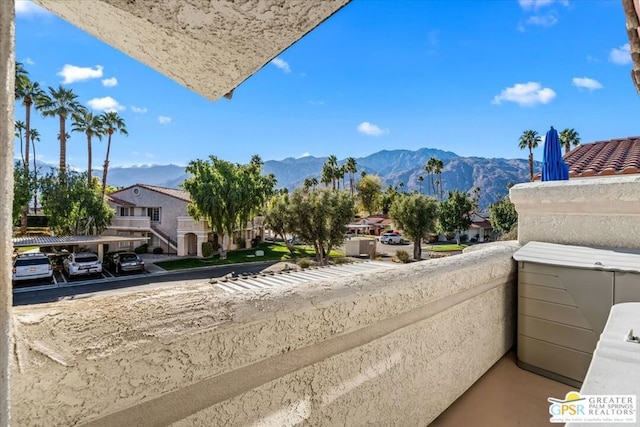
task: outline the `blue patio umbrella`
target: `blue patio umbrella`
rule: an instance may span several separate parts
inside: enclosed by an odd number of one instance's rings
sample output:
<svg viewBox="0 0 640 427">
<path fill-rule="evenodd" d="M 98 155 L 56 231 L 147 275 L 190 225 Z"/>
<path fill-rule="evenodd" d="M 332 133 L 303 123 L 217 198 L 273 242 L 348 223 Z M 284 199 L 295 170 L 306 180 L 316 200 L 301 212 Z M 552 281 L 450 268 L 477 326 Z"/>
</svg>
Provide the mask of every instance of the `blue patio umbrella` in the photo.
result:
<svg viewBox="0 0 640 427">
<path fill-rule="evenodd" d="M 568 165 L 564 162 L 561 151 L 561 146 L 557 131 L 552 127 L 547 133 L 545 138 L 543 160 L 541 180 L 543 181 L 562 180 L 568 180 L 569 178 Z"/>
</svg>

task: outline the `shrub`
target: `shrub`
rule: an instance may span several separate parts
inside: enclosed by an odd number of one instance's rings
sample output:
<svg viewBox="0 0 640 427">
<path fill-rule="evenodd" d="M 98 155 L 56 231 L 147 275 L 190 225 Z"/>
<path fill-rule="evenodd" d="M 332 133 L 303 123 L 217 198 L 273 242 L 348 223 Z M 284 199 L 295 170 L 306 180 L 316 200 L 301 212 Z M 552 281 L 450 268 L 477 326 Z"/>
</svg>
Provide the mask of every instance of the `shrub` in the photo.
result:
<svg viewBox="0 0 640 427">
<path fill-rule="evenodd" d="M 466 242 L 468 239 L 468 235 L 466 234 L 462 234 L 459 236 L 460 242 Z"/>
<path fill-rule="evenodd" d="M 152 252 L 154 253 L 152 254 L 162 254 L 163 252 L 163 248 L 161 247 L 155 247 Z"/>
<path fill-rule="evenodd" d="M 403 263 L 407 263 L 411 262 L 411 258 L 408 252 L 403 250 L 398 250 L 396 253 L 396 257 L 399 261 Z"/>
<path fill-rule="evenodd" d="M 212 242 L 212 248 L 215 253 L 221 249 L 221 245 L 220 243 L 216 241 L 217 242 Z"/>
<path fill-rule="evenodd" d="M 237 237 L 236 243 L 238 247 L 238 249 L 242 249 L 245 248 L 246 244 L 246 242 L 244 238 L 240 237 L 238 239 Z"/>
<path fill-rule="evenodd" d="M 214 251 L 213 248 L 213 244 L 210 242 L 203 242 L 202 245 L 202 253 L 203 257 L 208 258 L 212 256 Z"/>
<path fill-rule="evenodd" d="M 140 254 L 148 253 L 148 244 L 146 243 L 135 248 L 134 251 L 135 253 Z"/>
<path fill-rule="evenodd" d="M 333 258 L 333 263 L 337 265 L 352 263 L 353 261 L 353 260 L 344 256 L 337 256 Z"/>
<path fill-rule="evenodd" d="M 311 261 L 307 258 L 302 258 L 297 261 L 297 265 L 302 269 L 309 268 L 311 265 Z"/>
</svg>

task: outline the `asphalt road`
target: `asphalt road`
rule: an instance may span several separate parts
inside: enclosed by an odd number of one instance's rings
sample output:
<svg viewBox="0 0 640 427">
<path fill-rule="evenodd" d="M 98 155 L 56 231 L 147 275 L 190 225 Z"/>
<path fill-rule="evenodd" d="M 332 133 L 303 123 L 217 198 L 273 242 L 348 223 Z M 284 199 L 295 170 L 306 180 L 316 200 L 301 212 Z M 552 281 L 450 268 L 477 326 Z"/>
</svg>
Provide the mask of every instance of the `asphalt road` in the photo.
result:
<svg viewBox="0 0 640 427">
<path fill-rule="evenodd" d="M 153 288 L 164 286 L 169 286 L 181 281 L 215 278 L 224 276 L 233 272 L 239 275 L 258 272 L 276 263 L 276 261 L 264 262 L 227 265 L 157 274 L 141 274 L 118 276 L 112 278 L 91 280 L 84 280 L 80 282 L 73 282 L 57 288 L 13 292 L 13 306 L 37 304 L 67 299 L 75 299 L 89 297 L 98 293 L 108 293 L 115 292 L 128 288 L 136 287 L 137 289 L 146 287 Z"/>
</svg>

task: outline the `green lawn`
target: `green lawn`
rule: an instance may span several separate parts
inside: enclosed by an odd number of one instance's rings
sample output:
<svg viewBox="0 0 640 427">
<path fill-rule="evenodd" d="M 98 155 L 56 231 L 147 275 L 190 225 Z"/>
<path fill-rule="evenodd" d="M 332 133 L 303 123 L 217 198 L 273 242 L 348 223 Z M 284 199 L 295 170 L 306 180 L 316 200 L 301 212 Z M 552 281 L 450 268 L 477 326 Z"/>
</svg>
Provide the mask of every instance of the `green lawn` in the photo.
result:
<svg viewBox="0 0 640 427">
<path fill-rule="evenodd" d="M 261 243 L 258 248 L 236 251 L 227 251 L 227 260 L 220 260 L 219 255 L 215 255 L 211 258 L 204 259 L 198 258 L 187 258 L 161 262 L 155 264 L 166 270 L 186 269 L 219 265 L 232 264 L 260 261 L 286 261 L 295 258 L 312 258 L 316 256 L 315 252 L 312 248 L 305 246 L 295 246 L 295 256 L 293 257 L 284 243 Z M 254 257 L 256 250 L 260 250 L 264 251 L 264 256 Z M 344 255 L 336 251 L 332 251 L 330 256 L 334 257 Z"/>
<path fill-rule="evenodd" d="M 435 252 L 461 251 L 462 250 L 468 246 L 469 245 L 463 244 L 458 245 L 456 244 L 444 244 L 440 245 L 430 245 L 426 247 L 427 250 Z"/>
</svg>

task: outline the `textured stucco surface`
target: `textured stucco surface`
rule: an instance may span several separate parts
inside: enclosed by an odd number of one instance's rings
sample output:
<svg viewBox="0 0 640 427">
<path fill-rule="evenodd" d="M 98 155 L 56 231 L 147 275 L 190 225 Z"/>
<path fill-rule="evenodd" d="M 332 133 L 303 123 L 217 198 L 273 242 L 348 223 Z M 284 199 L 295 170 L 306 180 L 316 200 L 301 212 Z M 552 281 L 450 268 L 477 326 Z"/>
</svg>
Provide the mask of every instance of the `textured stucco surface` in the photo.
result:
<svg viewBox="0 0 640 427">
<path fill-rule="evenodd" d="M 529 183 L 516 185 L 510 189 L 510 197 L 518 212 L 518 242 L 523 245 L 530 241 L 536 241 L 565 244 L 592 246 L 638 248 L 640 240 L 640 175 L 629 176 Z"/>
<path fill-rule="evenodd" d="M 93 420 L 94 425 L 237 425 L 271 416 L 278 417 L 289 411 L 314 423 L 352 424 L 378 420 L 422 426 L 439 414 L 512 346 L 515 329 L 515 264 L 511 257 L 519 246 L 512 242 L 457 256 L 393 268 L 384 272 L 361 274 L 343 279 L 232 296 L 205 283 L 15 308 L 16 358 L 12 399 L 17 425 L 71 425 Z"/>
<path fill-rule="evenodd" d="M 232 90 L 267 63 L 346 4 L 350 0 L 324 0 L 320 1 L 298 0 L 161 0 L 34 0 L 39 4 L 91 34 L 185 86 L 213 100 L 218 99 Z"/>
<path fill-rule="evenodd" d="M 0 210 L 0 426 L 8 426 L 10 417 L 9 406 L 9 356 L 12 345 L 11 322 L 12 290 L 11 276 L 12 230 L 13 170 L 14 112 L 14 90 L 15 62 L 14 39 L 15 35 L 14 18 L 14 1 L 9 1 L 0 2 L 0 78 L 2 83 L 0 87 L 0 182 L 2 182 Z"/>
</svg>

